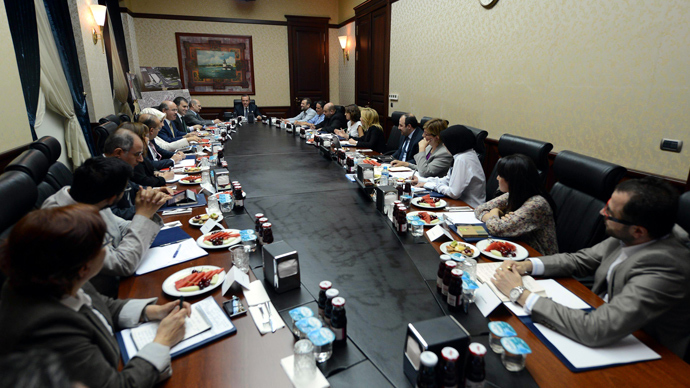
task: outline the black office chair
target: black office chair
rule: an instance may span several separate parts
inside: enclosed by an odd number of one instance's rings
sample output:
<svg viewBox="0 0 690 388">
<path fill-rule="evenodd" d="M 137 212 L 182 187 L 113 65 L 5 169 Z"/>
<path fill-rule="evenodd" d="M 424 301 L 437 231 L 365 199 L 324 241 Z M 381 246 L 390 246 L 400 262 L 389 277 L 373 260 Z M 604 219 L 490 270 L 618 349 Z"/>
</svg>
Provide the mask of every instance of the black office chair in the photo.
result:
<svg viewBox="0 0 690 388">
<path fill-rule="evenodd" d="M 36 149 L 44 153 L 45 156 L 47 157 L 50 164 L 56 162 L 61 154 L 61 146 L 58 140 L 53 137 L 49 136 L 45 136 L 31 143 L 29 146 L 30 149 Z"/>
<path fill-rule="evenodd" d="M 483 164 L 486 156 L 486 151 L 485 140 L 488 135 L 487 131 L 465 125 L 465 127 L 471 131 L 475 135 L 476 141 L 474 149 L 476 152 L 481 163 Z"/>
<path fill-rule="evenodd" d="M 557 181 L 550 192 L 557 207 L 556 227 L 559 252 L 574 252 L 587 247 L 591 247 L 605 238 L 605 228 L 602 218 L 599 213 L 612 194 L 617 184 L 626 172 L 625 168 L 614 164 L 570 151 L 562 151 L 556 156 L 553 167 Z"/>
<path fill-rule="evenodd" d="M 59 190 L 65 186 L 71 186 L 73 178 L 72 171 L 61 162 L 57 161 L 51 165 L 45 177 L 44 182 L 48 183 L 57 190 Z"/>
<path fill-rule="evenodd" d="M 553 148 L 552 144 L 533 139 L 525 138 L 508 134 L 503 134 L 498 142 L 498 150 L 501 157 L 519 153 L 530 157 L 535 164 L 538 170 L 540 178 L 545 182 L 549 166 L 548 157 L 549 153 Z M 497 179 L 497 171 L 495 166 L 491 175 L 486 182 L 486 200 L 488 201 L 497 196 L 498 186 Z"/>
<path fill-rule="evenodd" d="M 94 129 L 94 133 L 96 134 L 97 138 L 97 151 L 99 155 L 103 153 L 104 147 L 107 137 L 111 134 L 116 131 L 118 125 L 113 122 L 109 121 L 101 124 Z"/>
<path fill-rule="evenodd" d="M 690 191 L 684 193 L 680 196 L 679 203 L 678 213 L 677 218 L 677 224 L 681 226 L 684 230 L 690 232 Z"/>
<path fill-rule="evenodd" d="M 33 208 L 38 197 L 37 186 L 31 177 L 27 174 L 21 171 L 8 171 L 0 175 L 0 196 L 3 200 L 0 203 L 0 234 L 5 232 Z"/>
<path fill-rule="evenodd" d="M 25 151 L 13 160 L 5 167 L 5 171 L 19 171 L 24 173 L 31 177 L 36 185 L 40 184 L 44 179 L 50 166 L 49 160 L 41 151 L 34 149 L 30 149 Z"/>
<path fill-rule="evenodd" d="M 423 128 L 424 128 L 425 123 L 433 119 L 432 117 L 425 116 L 421 119 L 420 123 L 420 127 Z"/>
<path fill-rule="evenodd" d="M 99 119 L 99 124 L 103 124 L 108 122 L 112 122 L 119 126 L 121 122 L 121 117 L 117 115 L 111 114 Z"/>
<path fill-rule="evenodd" d="M 125 122 L 132 122 L 131 117 L 126 114 L 119 114 L 118 116 L 121 124 Z"/>
<path fill-rule="evenodd" d="M 241 105 L 241 99 L 234 99 L 233 106 L 237 105 Z M 255 104 L 255 100 L 254 99 L 250 99 L 250 104 Z"/>
<path fill-rule="evenodd" d="M 392 125 L 386 145 L 386 150 L 385 155 L 391 155 L 397 150 L 400 145 L 401 134 L 399 128 L 398 128 L 400 117 L 407 114 L 407 112 L 398 111 L 394 111 L 391 116 Z"/>
<path fill-rule="evenodd" d="M 35 209 L 40 209 L 44 201 L 49 197 L 56 193 L 59 190 L 46 181 L 45 181 L 40 183 L 37 187 L 37 199 L 34 205 Z"/>
</svg>

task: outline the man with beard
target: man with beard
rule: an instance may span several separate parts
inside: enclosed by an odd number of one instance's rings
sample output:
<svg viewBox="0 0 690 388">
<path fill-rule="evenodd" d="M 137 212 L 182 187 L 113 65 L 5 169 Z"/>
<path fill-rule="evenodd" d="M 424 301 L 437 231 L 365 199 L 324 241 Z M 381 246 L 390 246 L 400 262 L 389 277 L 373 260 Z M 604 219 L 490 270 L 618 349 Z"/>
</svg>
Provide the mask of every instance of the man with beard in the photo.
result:
<svg viewBox="0 0 690 388">
<path fill-rule="evenodd" d="M 612 344 L 640 328 L 681 357 L 688 357 L 687 351 L 690 340 L 690 254 L 688 233 L 675 223 L 678 206 L 678 195 L 669 184 L 657 178 L 648 177 L 643 179 L 626 181 L 619 184 L 600 213 L 604 217 L 607 234 L 611 237 L 592 247 L 583 249 L 575 253 L 564 253 L 526 260 L 522 262 L 507 261 L 496 271 L 493 281 L 499 290 L 510 297 L 512 302 L 524 306 L 534 322 L 541 324 L 587 346 L 594 347 Z M 593 292 L 599 295 L 606 303 L 591 312 L 566 307 L 546 298 L 540 297 L 523 288 L 521 277 L 524 274 L 553 277 L 594 275 Z"/>
</svg>

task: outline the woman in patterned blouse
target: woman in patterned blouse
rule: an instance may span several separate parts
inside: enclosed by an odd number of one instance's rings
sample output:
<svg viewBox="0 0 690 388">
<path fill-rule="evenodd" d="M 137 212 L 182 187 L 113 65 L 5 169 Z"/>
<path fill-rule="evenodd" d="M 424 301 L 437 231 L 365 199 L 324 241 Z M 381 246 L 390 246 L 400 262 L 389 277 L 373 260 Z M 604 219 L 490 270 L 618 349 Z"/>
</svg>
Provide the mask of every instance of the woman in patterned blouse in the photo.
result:
<svg viewBox="0 0 690 388">
<path fill-rule="evenodd" d="M 475 216 L 485 223 L 490 234 L 500 237 L 518 237 L 542 254 L 547 255 L 558 253 L 555 224 L 555 204 L 551 197 L 544 189 L 536 167 L 530 158 L 521 154 L 515 154 L 500 159 L 497 166 L 499 188 L 504 194 L 475 208 Z"/>
</svg>

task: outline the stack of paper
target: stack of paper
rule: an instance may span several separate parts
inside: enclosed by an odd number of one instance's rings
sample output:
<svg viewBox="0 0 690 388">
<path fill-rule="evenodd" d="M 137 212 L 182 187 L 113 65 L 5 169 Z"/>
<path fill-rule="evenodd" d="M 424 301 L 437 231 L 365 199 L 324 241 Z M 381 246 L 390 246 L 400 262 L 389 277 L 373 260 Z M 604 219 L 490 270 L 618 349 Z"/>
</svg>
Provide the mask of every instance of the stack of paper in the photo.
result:
<svg viewBox="0 0 690 388">
<path fill-rule="evenodd" d="M 183 340 L 193 337 L 206 331 L 211 329 L 211 325 L 205 314 L 197 305 L 193 305 L 191 315 L 185 319 L 185 335 Z M 159 321 L 154 321 L 143 324 L 135 328 L 132 328 L 130 334 L 136 346 L 139 350 L 154 340 L 160 323 Z"/>
<path fill-rule="evenodd" d="M 489 287 L 502 302 L 510 302 L 510 300 L 507 296 L 497 289 L 491 280 L 497 268 L 501 266 L 502 262 L 498 262 L 494 263 L 482 263 L 477 265 L 477 278 L 483 283 L 489 286 Z M 526 289 L 541 296 L 546 297 L 547 295 L 546 291 L 543 286 L 538 283 L 535 279 L 528 275 L 522 277 L 523 284 Z"/>
<path fill-rule="evenodd" d="M 179 243 L 152 248 L 147 251 L 139 265 L 136 271 L 136 275 L 140 275 L 161 269 L 170 266 L 208 255 L 208 252 L 198 246 L 194 239 L 188 238 Z M 175 255 L 176 250 L 178 255 Z M 177 251 L 179 245 L 179 251 Z"/>
</svg>

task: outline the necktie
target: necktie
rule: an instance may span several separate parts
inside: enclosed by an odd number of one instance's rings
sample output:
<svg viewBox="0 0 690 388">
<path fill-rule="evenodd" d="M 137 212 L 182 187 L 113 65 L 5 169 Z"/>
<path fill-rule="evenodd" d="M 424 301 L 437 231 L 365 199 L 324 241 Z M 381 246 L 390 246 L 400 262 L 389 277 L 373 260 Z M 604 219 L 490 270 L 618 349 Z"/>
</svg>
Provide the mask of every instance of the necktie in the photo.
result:
<svg viewBox="0 0 690 388">
<path fill-rule="evenodd" d="M 161 160 L 162 158 L 162 157 L 158 152 L 153 142 L 150 142 L 149 145 L 150 151 L 151 149 L 152 156 L 155 161 Z"/>
<path fill-rule="evenodd" d="M 409 137 L 406 137 L 405 142 L 404 140 L 402 151 L 400 160 L 402 161 L 406 161 L 408 150 L 407 150 L 409 142 Z"/>
<path fill-rule="evenodd" d="M 249 108 L 245 107 L 245 115 L 243 116 L 248 117 L 248 109 Z"/>
</svg>

